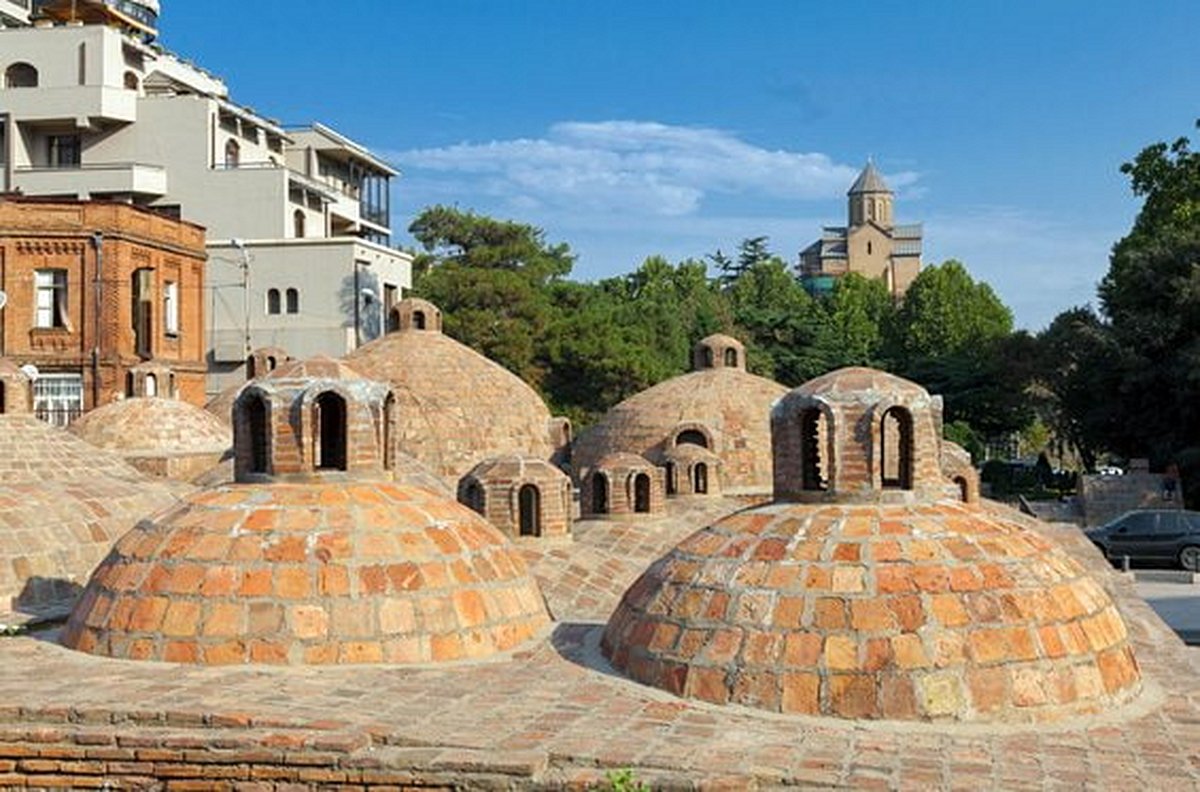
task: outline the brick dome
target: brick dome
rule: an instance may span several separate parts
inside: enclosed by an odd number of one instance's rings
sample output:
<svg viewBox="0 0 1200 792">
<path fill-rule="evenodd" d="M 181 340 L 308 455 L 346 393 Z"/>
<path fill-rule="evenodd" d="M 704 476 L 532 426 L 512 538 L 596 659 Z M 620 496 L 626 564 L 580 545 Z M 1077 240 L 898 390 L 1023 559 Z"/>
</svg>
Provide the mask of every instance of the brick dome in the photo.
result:
<svg viewBox="0 0 1200 792">
<path fill-rule="evenodd" d="M 211 413 L 188 403 L 169 398 L 135 397 L 110 403 L 83 415 L 69 426 L 70 432 L 96 446 L 118 453 L 132 465 L 148 475 L 190 480 L 214 467 L 232 446 L 232 431 Z"/>
<path fill-rule="evenodd" d="M 937 438 L 923 433 L 940 423 L 940 403 L 915 384 L 858 368 L 802 385 L 780 402 L 772 417 L 777 502 L 737 513 L 695 533 L 653 564 L 629 589 L 607 625 L 601 646 L 616 668 L 637 680 L 688 697 L 788 713 L 905 720 L 1040 721 L 1100 710 L 1129 698 L 1140 689 L 1140 675 L 1124 622 L 1106 591 L 1060 548 L 1021 525 L 990 515 L 979 506 L 947 497 Z M 878 427 L 894 407 L 900 407 L 905 474 L 895 481 L 879 473 L 888 444 L 881 444 Z M 818 448 L 832 451 L 834 467 L 827 471 L 810 463 Z"/>
<path fill-rule="evenodd" d="M 247 382 L 268 377 L 316 377 L 339 378 L 355 377 L 360 376 L 338 360 L 320 355 L 305 359 L 294 359 L 280 348 L 266 347 L 254 350 L 247 362 Z M 228 425 L 232 425 L 232 409 L 238 395 L 245 386 L 245 382 L 227 388 L 206 403 L 205 409 Z"/>
<path fill-rule="evenodd" d="M 11 604 L 19 608 L 39 608 L 74 595 L 115 540 L 142 519 L 176 502 L 178 489 L 146 478 L 117 455 L 95 447 L 62 430 L 50 426 L 29 415 L 1 415 L 0 420 L 0 606 Z"/>
<path fill-rule="evenodd" d="M 614 452 L 601 457 L 588 471 L 582 480 L 580 498 L 581 512 L 584 516 L 593 518 L 611 516 L 627 517 L 631 515 L 659 513 L 663 511 L 666 490 L 664 470 L 656 466 L 644 457 L 632 453 Z"/>
<path fill-rule="evenodd" d="M 714 452 L 721 461 L 719 477 L 713 479 L 726 494 L 770 493 L 772 485 L 769 415 L 772 405 L 788 391 L 782 385 L 745 371 L 745 353 L 741 343 L 729 336 L 713 335 L 698 343 L 692 357 L 696 371 L 666 380 L 619 403 L 579 437 L 571 451 L 574 466 L 582 482 L 601 457 L 618 451 L 642 455 L 657 464 L 665 464 L 668 450 L 681 443 L 699 444 Z"/>
<path fill-rule="evenodd" d="M 551 415 L 538 394 L 515 375 L 464 345 L 439 332 L 430 313 L 423 330 L 409 324 L 361 347 L 345 357 L 346 362 L 363 376 L 391 384 L 396 395 L 398 448 L 422 461 L 453 486 L 482 459 L 513 453 L 548 459 L 556 452 L 551 442 Z M 408 300 L 397 305 L 401 315 L 414 315 Z"/>
<path fill-rule="evenodd" d="M 501 533 L 472 511 L 435 491 L 392 481 L 396 460 L 391 442 L 395 400 L 388 385 L 360 378 L 335 361 L 310 361 L 302 377 L 297 369 L 247 383 L 233 405 L 236 483 L 191 494 L 179 507 L 125 535 L 93 575 L 63 634 L 67 646 L 112 657 L 212 664 L 424 663 L 480 657 L 511 649 L 549 626 L 549 617 L 536 584 L 518 553 Z"/>
<path fill-rule="evenodd" d="M 476 658 L 512 649 L 547 628 L 550 622 L 540 594 L 521 557 L 503 535 L 468 508 L 426 490 L 385 482 L 331 482 L 318 484 L 236 484 L 197 493 L 159 520 L 145 523 L 121 539 L 94 574 L 67 625 L 63 641 L 68 647 L 111 657 L 208 664 L 253 663 L 293 664 L 422 663 Z"/>
</svg>

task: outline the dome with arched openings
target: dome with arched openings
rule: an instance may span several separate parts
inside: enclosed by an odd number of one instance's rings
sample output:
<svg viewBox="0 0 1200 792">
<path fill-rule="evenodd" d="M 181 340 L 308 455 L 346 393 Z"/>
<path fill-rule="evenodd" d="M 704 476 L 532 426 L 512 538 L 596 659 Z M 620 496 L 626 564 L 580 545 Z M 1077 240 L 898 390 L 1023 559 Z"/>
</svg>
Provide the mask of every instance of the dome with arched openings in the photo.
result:
<svg viewBox="0 0 1200 792">
<path fill-rule="evenodd" d="M 717 334 L 698 342 L 693 352 L 694 371 L 663 381 L 619 403 L 579 436 L 572 449 L 572 461 L 581 483 L 603 456 L 622 451 L 643 456 L 657 464 L 666 465 L 669 449 L 681 444 L 698 444 L 715 454 L 721 462 L 719 476 L 715 481 L 725 494 L 769 494 L 772 487 L 769 416 L 772 405 L 788 391 L 784 386 L 745 371 L 745 348 L 733 337 Z"/>
<path fill-rule="evenodd" d="M 572 486 L 570 479 L 563 472 L 546 460 L 520 455 L 507 455 L 483 460 L 459 481 L 458 500 L 482 515 L 509 537 L 565 537 L 570 535 Z"/>
<path fill-rule="evenodd" d="M 321 364 L 308 367 L 329 376 L 274 376 L 248 383 L 234 402 L 235 483 L 195 493 L 157 520 L 145 522 L 122 538 L 92 576 L 63 633 L 68 647 L 103 656 L 205 664 L 254 663 L 282 664 L 427 663 L 483 657 L 514 648 L 549 627 L 549 617 L 538 588 L 519 553 L 499 531 L 469 509 L 429 489 L 389 480 L 395 464 L 388 439 L 392 402 L 388 385 L 345 375 L 345 366 Z"/>
<path fill-rule="evenodd" d="M 687 697 L 777 711 L 851 718 L 1035 722 L 1100 711 L 1130 699 L 1140 690 L 1140 673 L 1126 625 L 1105 588 L 1063 550 L 1030 529 L 947 495 L 946 478 L 940 471 L 940 402 L 913 383 L 868 369 L 849 369 L 818 378 L 789 393 L 771 415 L 777 501 L 733 514 L 687 538 L 655 563 L 628 589 L 606 627 L 601 647 L 615 667 L 633 679 Z M 896 440 L 904 461 L 888 467 L 887 416 L 904 409 Z M 829 466 L 812 456 L 822 451 L 832 454 Z"/>
<path fill-rule="evenodd" d="M 397 399 L 397 433 L 399 449 L 419 459 L 453 486 L 482 459 L 515 453 L 549 460 L 556 452 L 551 440 L 552 429 L 558 431 L 544 402 L 534 390 L 515 375 L 470 348 L 441 333 L 431 321 L 423 329 L 402 325 L 399 329 L 365 345 L 346 356 L 345 361 L 363 376 L 391 384 Z M 397 307 L 411 314 L 424 300 L 402 301 Z"/>
</svg>

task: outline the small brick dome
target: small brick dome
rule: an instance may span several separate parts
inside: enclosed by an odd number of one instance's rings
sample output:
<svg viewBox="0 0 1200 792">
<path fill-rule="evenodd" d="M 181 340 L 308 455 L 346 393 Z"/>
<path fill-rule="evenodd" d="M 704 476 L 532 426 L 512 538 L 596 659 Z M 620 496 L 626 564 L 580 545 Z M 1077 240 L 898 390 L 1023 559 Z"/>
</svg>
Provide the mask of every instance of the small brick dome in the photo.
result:
<svg viewBox="0 0 1200 792">
<path fill-rule="evenodd" d="M 564 473 L 545 460 L 521 455 L 507 455 L 482 461 L 459 481 L 458 500 L 482 515 L 503 532 L 512 537 L 564 537 L 570 534 L 572 483 Z"/>
<path fill-rule="evenodd" d="M 114 542 L 140 520 L 176 503 L 178 487 L 151 481 L 113 453 L 97 448 L 61 429 L 52 427 L 30 415 L 0 415 L 0 605 L 12 604 L 18 608 L 41 607 L 74 595 Z"/>
<path fill-rule="evenodd" d="M 426 490 L 387 482 L 236 484 L 196 493 L 161 519 L 144 523 L 121 539 L 93 575 L 64 631 L 64 645 L 89 653 L 120 658 L 208 664 L 253 663 L 289 664 L 424 663 L 482 657 L 514 648 L 547 628 L 550 622 L 540 592 L 518 553 L 502 534 L 468 508 Z"/>
<path fill-rule="evenodd" d="M 631 453 L 615 452 L 602 457 L 584 476 L 581 488 L 581 513 L 589 517 L 622 516 L 661 513 L 665 506 L 665 477 L 663 469 L 654 465 L 644 457 Z"/>
<path fill-rule="evenodd" d="M 232 427 L 232 409 L 238 395 L 249 381 L 270 377 L 301 377 L 352 378 L 360 376 L 338 360 L 323 355 L 305 359 L 294 359 L 279 347 L 265 347 L 254 350 L 247 362 L 247 382 L 240 383 L 226 389 L 213 398 L 205 405 L 205 409 Z"/>
<path fill-rule="evenodd" d="M 191 404 L 170 398 L 136 397 L 110 403 L 83 415 L 67 428 L 71 433 L 98 447 L 118 453 L 132 465 L 147 475 L 190 480 L 214 467 L 232 447 L 232 434 L 229 428 L 210 413 Z"/>
<path fill-rule="evenodd" d="M 24 414 L 33 412 L 32 401 L 32 386 L 28 377 L 15 362 L 0 356 L 0 415 L 13 414 Z"/>
<path fill-rule="evenodd" d="M 628 590 L 607 625 L 601 646 L 614 665 L 632 678 L 683 696 L 789 713 L 904 720 L 1039 721 L 1098 711 L 1132 697 L 1140 688 L 1140 674 L 1124 622 L 1106 591 L 1060 548 L 1017 523 L 994 517 L 973 503 L 962 503 L 941 471 L 940 402 L 914 384 L 879 372 L 854 368 L 801 385 L 781 401 L 772 415 L 777 502 L 734 514 L 692 535 L 656 562 Z M 903 447 L 901 462 L 890 466 L 884 450 Z M 821 450 L 832 465 L 812 464 Z M 886 423 L 900 409 L 899 428 Z"/>
<path fill-rule="evenodd" d="M 682 443 L 702 444 L 721 459 L 719 478 L 713 479 L 726 494 L 766 494 L 772 490 L 772 464 L 770 446 L 770 413 L 772 405 L 787 393 L 785 386 L 746 372 L 744 347 L 734 338 L 716 334 L 699 342 L 692 357 L 696 371 L 666 380 L 619 403 L 579 436 L 572 450 L 572 461 L 582 483 L 601 457 L 618 452 L 641 455 L 658 464 L 665 464 L 667 450 Z"/>
<path fill-rule="evenodd" d="M 666 493 L 670 495 L 720 495 L 719 474 L 722 460 L 715 453 L 704 447 L 690 443 L 683 443 L 667 448 L 662 455 Z"/>
<path fill-rule="evenodd" d="M 427 321 L 424 330 L 406 325 L 353 351 L 344 360 L 363 376 L 391 384 L 396 395 L 398 448 L 423 462 L 454 487 L 482 459 L 515 453 L 550 460 L 556 450 L 551 441 L 551 414 L 537 393 L 514 374 L 464 345 L 437 331 L 436 323 Z M 424 301 L 401 301 L 407 308 Z"/>
</svg>

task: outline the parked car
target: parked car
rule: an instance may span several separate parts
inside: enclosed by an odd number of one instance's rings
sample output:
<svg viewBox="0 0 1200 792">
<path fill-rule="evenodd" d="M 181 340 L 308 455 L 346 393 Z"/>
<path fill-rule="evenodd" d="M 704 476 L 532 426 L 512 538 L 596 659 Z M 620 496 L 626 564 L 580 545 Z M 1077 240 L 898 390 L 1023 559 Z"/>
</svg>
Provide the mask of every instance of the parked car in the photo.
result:
<svg viewBox="0 0 1200 792">
<path fill-rule="evenodd" d="M 1089 539 L 1111 560 L 1116 561 L 1127 555 L 1133 560 L 1175 561 L 1186 570 L 1200 572 L 1200 512 L 1176 510 L 1134 510 L 1104 525 L 1085 532 Z"/>
</svg>

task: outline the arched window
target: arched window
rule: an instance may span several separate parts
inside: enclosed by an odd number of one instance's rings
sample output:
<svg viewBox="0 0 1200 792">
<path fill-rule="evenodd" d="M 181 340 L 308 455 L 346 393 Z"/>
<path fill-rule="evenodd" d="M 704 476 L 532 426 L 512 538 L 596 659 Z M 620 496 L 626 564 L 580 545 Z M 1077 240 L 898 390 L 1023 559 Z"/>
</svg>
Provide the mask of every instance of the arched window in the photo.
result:
<svg viewBox="0 0 1200 792">
<path fill-rule="evenodd" d="M 6 407 L 5 394 L 5 383 L 0 382 L 0 414 L 5 414 L 7 411 Z"/>
<path fill-rule="evenodd" d="M 738 357 L 737 350 L 732 348 L 727 348 L 724 352 L 724 363 L 726 367 L 737 367 L 738 363 Z"/>
<path fill-rule="evenodd" d="M 412 324 L 415 329 L 422 330 L 426 329 L 426 319 L 423 311 L 414 311 L 412 314 Z"/>
<path fill-rule="evenodd" d="M 607 514 L 609 510 L 608 484 L 607 477 L 600 472 L 592 473 L 591 481 L 592 501 L 592 513 L 597 514 Z"/>
<path fill-rule="evenodd" d="M 466 487 L 463 496 L 464 504 L 474 511 L 481 515 L 485 514 L 485 494 L 483 489 L 479 483 L 475 481 L 471 481 Z"/>
<path fill-rule="evenodd" d="M 537 487 L 531 484 L 525 484 L 520 489 L 518 493 L 519 523 L 519 535 L 524 536 L 541 536 L 541 518 L 540 493 Z"/>
<path fill-rule="evenodd" d="M 315 435 L 318 440 L 318 446 L 316 455 L 316 468 L 320 470 L 347 470 L 347 410 L 345 401 L 338 393 L 327 391 L 320 394 L 315 401 L 314 424 L 316 428 Z"/>
<path fill-rule="evenodd" d="M 256 358 L 252 355 L 247 357 L 246 362 L 246 366 L 247 378 L 248 380 L 256 378 L 257 374 L 256 369 Z"/>
<path fill-rule="evenodd" d="M 677 493 L 676 474 L 676 465 L 672 462 L 667 462 L 665 466 L 665 479 L 666 495 L 673 495 Z"/>
<path fill-rule="evenodd" d="M 268 373 L 275 370 L 277 366 L 277 362 L 275 356 L 268 356 L 266 359 L 267 369 Z"/>
<path fill-rule="evenodd" d="M 913 422 L 911 414 L 906 409 L 897 406 L 889 408 L 883 415 L 880 428 L 880 459 L 881 481 L 883 488 L 912 489 L 913 443 Z"/>
<path fill-rule="evenodd" d="M 871 255 L 873 251 L 873 246 L 871 241 L 867 241 L 867 255 Z"/>
<path fill-rule="evenodd" d="M 675 446 L 687 444 L 695 445 L 706 449 L 710 446 L 707 436 L 701 431 L 697 429 L 688 429 L 678 433 L 675 440 Z"/>
<path fill-rule="evenodd" d="M 304 238 L 306 229 L 306 217 L 303 211 L 298 209 L 293 213 L 294 237 L 299 238 Z"/>
<path fill-rule="evenodd" d="M 229 139 L 225 145 L 224 154 L 224 167 L 228 169 L 234 169 L 240 166 L 240 146 L 236 140 Z"/>
<path fill-rule="evenodd" d="M 286 301 L 286 312 L 289 314 L 297 314 L 299 311 L 299 296 L 297 288 L 288 288 L 285 295 Z"/>
<path fill-rule="evenodd" d="M 157 378 L 155 374 L 151 373 L 145 376 L 144 385 L 144 395 L 147 397 L 153 397 L 157 395 Z"/>
<path fill-rule="evenodd" d="M 124 88 L 131 90 L 139 90 L 140 86 L 140 82 L 137 74 L 131 71 L 125 71 L 123 78 L 123 82 Z"/>
<path fill-rule="evenodd" d="M 20 62 L 10 65 L 5 72 L 5 88 L 29 88 L 38 86 L 39 78 L 37 69 L 29 63 Z"/>
<path fill-rule="evenodd" d="M 246 424 L 249 435 L 250 455 L 249 463 L 251 473 L 268 473 L 269 454 L 268 449 L 268 419 L 266 403 L 262 396 L 249 398 L 245 407 Z"/>
<path fill-rule="evenodd" d="M 819 491 L 827 488 L 827 481 L 824 476 L 821 454 L 822 415 L 819 409 L 812 408 L 802 411 L 800 418 L 801 448 L 801 489 Z M 826 425 L 825 430 L 830 430 Z"/>
<path fill-rule="evenodd" d="M 702 355 L 704 367 L 711 368 L 714 366 L 714 357 L 713 350 L 709 347 L 705 347 Z"/>
<path fill-rule="evenodd" d="M 280 314 L 281 310 L 281 295 L 278 289 L 272 288 L 267 291 L 267 314 L 274 315 Z"/>
<path fill-rule="evenodd" d="M 387 327 L 386 331 L 390 333 L 399 330 L 400 326 L 400 312 L 398 308 L 393 308 L 388 312 Z"/>
<path fill-rule="evenodd" d="M 644 473 L 640 473 L 635 476 L 634 483 L 634 511 L 638 513 L 648 513 L 651 509 L 651 484 L 650 477 Z"/>
<path fill-rule="evenodd" d="M 125 381 L 125 393 L 126 397 L 134 397 L 135 395 L 134 376 L 132 371 L 127 371 Z"/>
<path fill-rule="evenodd" d="M 963 476 L 954 477 L 954 483 L 958 486 L 962 502 L 969 502 L 969 490 L 967 480 Z"/>
<path fill-rule="evenodd" d="M 708 491 L 707 476 L 707 465 L 702 462 L 696 463 L 693 469 L 693 492 L 696 494 L 706 494 Z"/>
</svg>

